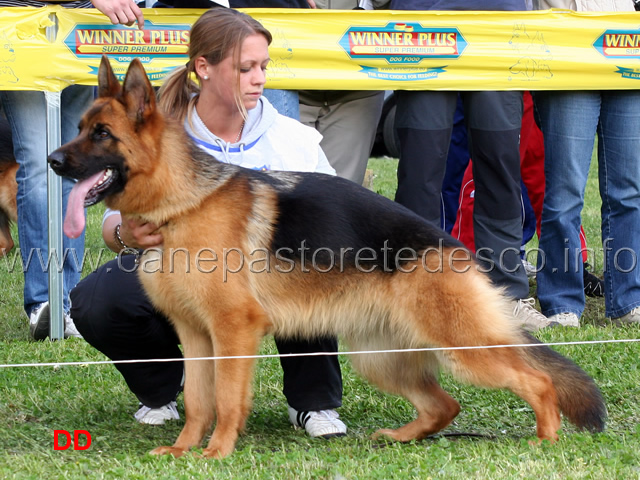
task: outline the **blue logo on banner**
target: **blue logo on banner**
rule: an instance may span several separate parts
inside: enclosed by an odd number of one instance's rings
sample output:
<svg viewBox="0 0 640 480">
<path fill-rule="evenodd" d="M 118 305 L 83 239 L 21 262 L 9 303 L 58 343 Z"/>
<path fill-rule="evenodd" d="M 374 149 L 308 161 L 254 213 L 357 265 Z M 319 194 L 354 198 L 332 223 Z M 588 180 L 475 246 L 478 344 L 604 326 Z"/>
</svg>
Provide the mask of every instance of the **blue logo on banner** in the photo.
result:
<svg viewBox="0 0 640 480">
<path fill-rule="evenodd" d="M 402 71 L 394 70 L 385 71 L 385 69 L 377 68 L 373 67 L 361 66 L 361 72 L 366 73 L 369 78 L 382 80 L 397 81 L 417 81 L 433 79 L 437 78 L 439 74 L 446 72 L 445 67 L 441 67 L 421 69 L 414 68 L 410 70 L 404 69 Z"/>
<path fill-rule="evenodd" d="M 640 80 L 640 69 L 634 69 L 617 66 L 618 70 L 617 69 L 616 73 L 620 73 L 622 78 Z"/>
</svg>

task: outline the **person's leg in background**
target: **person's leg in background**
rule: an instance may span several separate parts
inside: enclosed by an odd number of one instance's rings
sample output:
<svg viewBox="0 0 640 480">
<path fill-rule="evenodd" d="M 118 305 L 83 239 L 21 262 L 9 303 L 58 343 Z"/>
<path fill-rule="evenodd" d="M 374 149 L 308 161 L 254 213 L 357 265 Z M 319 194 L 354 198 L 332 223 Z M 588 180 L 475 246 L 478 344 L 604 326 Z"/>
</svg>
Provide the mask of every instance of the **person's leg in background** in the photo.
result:
<svg viewBox="0 0 640 480">
<path fill-rule="evenodd" d="M 582 260 L 580 253 L 580 236 L 581 214 L 584 202 L 584 195 L 594 144 L 601 105 L 599 92 L 547 91 L 534 93 L 535 106 L 544 138 L 545 162 L 545 191 L 538 259 L 537 288 L 538 296 L 543 313 L 555 321 L 564 325 L 577 327 L 584 308 L 584 295 L 582 273 Z"/>
<path fill-rule="evenodd" d="M 274 107 L 282 115 L 292 118 L 296 120 L 300 120 L 300 116 L 298 92 L 294 90 L 264 89 L 263 91 L 263 95 Z"/>
<path fill-rule="evenodd" d="M 605 256 L 604 282 L 605 286 L 605 314 L 617 323 L 640 323 L 640 267 L 638 263 L 638 255 L 640 246 L 640 91 L 607 91 L 601 92 L 600 120 L 597 129 L 598 141 L 599 185 L 602 202 L 602 239 Z"/>
<path fill-rule="evenodd" d="M 337 355 L 317 356 L 281 357 L 280 361 L 283 369 L 283 393 L 287 399 L 289 418 L 294 426 L 304 428 L 310 436 L 327 438 L 344 435 L 347 429 L 335 409 L 342 405 L 342 383 L 341 372 Z M 306 341 L 275 338 L 276 345 L 279 353 L 283 355 L 300 353 L 321 352 L 334 353 L 338 351 L 338 340 L 334 337 L 324 337 Z"/>
<path fill-rule="evenodd" d="M 513 299 L 515 320 L 526 329 L 533 331 L 550 325 L 548 319 L 534 308 L 535 300 L 529 296 L 529 282 L 520 258 L 520 252 L 523 236 L 522 223 L 523 219 L 519 143 L 522 115 L 522 94 L 518 92 L 462 92 L 467 123 L 469 131 L 475 190 L 473 220 L 476 251 L 480 265 L 487 269 L 489 276 L 495 284 L 505 289 L 506 294 Z"/>
<path fill-rule="evenodd" d="M 343 95 L 345 101 L 340 101 L 340 97 L 330 92 L 326 96 L 328 101 L 323 103 L 320 97 L 326 93 L 321 91 L 316 93 L 306 92 L 300 96 L 300 118 L 301 122 L 318 130 L 324 136 L 320 145 L 338 176 L 351 180 L 361 185 L 363 182 L 368 161 L 375 138 L 378 122 L 381 114 L 384 101 L 384 92 L 366 92 L 368 95 L 354 98 L 349 91 Z"/>
<path fill-rule="evenodd" d="M 458 206 L 456 214 L 456 219 L 451 232 L 452 236 L 460 241 L 471 251 L 475 251 L 475 241 L 473 227 L 473 208 L 475 196 L 475 186 L 473 178 L 473 162 L 469 161 L 463 176 L 459 195 Z"/>
<path fill-rule="evenodd" d="M 544 172 L 544 138 L 537 121 L 531 92 L 523 92 L 524 108 L 520 147 L 521 159 L 521 171 L 523 183 L 526 187 L 531 204 L 535 213 L 537 234 L 539 239 L 541 225 L 545 183 Z M 592 267 L 588 262 L 588 251 L 586 233 L 581 225 L 580 232 L 581 246 L 583 250 L 583 279 L 585 295 L 593 297 L 601 297 L 605 294 L 603 280 L 591 272 Z M 533 274 L 534 276 L 538 268 L 534 268 Z"/>
<path fill-rule="evenodd" d="M 453 120 L 457 102 L 457 92 L 432 91 L 396 91 L 397 100 L 395 126 L 398 137 L 400 152 L 398 168 L 398 183 L 395 200 L 424 218 L 435 226 L 442 227 L 442 202 L 441 193 L 453 127 Z"/>
<path fill-rule="evenodd" d="M 474 230 L 476 249 L 482 261 L 490 268 L 489 275 L 495 284 L 505 287 L 508 295 L 517 300 L 528 297 L 529 288 L 527 279 L 521 264 L 519 255 L 522 238 L 522 212 L 521 201 L 519 141 L 522 113 L 521 92 L 463 92 L 463 99 L 469 131 L 475 188 L 474 209 Z"/>
<path fill-rule="evenodd" d="M 20 166 L 17 173 L 18 191 L 17 197 L 18 217 L 18 233 L 23 261 L 25 282 L 24 289 L 24 309 L 30 319 L 32 337 L 41 340 L 48 336 L 48 277 L 47 264 L 49 256 L 48 243 L 47 182 L 47 130 L 46 117 L 47 106 L 44 92 L 32 91 L 1 91 L 0 100 L 12 130 L 15 156 Z M 61 94 L 61 120 L 62 144 L 77 136 L 77 127 L 81 117 L 93 100 L 93 87 L 76 85 L 66 88 Z M 78 282 L 84 251 L 84 234 L 74 240 L 63 236 L 63 252 L 55 252 L 60 262 L 66 257 L 63 267 L 63 307 L 66 314 L 69 310 L 69 291 Z M 66 208 L 67 199 L 74 182 L 69 179 L 63 179 L 63 212 Z M 78 335 L 69 316 L 65 314 L 65 337 Z"/>
<path fill-rule="evenodd" d="M 464 111 L 461 98 L 459 96 L 454 117 L 454 121 L 442 189 L 443 215 L 442 227 L 446 232 L 451 233 L 455 224 L 460 203 L 460 197 L 463 180 L 464 175 L 470 160 L 467 130 L 464 120 Z"/>
<path fill-rule="evenodd" d="M 533 100 L 530 92 L 523 92 L 523 104 L 524 108 L 523 113 L 520 142 L 521 174 L 522 180 L 526 187 L 530 203 L 534 211 L 536 219 L 536 230 L 539 238 L 544 196 L 544 142 L 542 133 L 535 121 L 533 104 Z"/>
<path fill-rule="evenodd" d="M 526 273 L 528 277 L 535 277 L 535 266 L 527 260 L 526 250 L 526 246 L 533 238 L 536 235 L 537 221 L 533 207 L 530 200 L 526 186 L 521 179 L 521 197 L 522 219 L 522 238 L 520 256 Z"/>
</svg>

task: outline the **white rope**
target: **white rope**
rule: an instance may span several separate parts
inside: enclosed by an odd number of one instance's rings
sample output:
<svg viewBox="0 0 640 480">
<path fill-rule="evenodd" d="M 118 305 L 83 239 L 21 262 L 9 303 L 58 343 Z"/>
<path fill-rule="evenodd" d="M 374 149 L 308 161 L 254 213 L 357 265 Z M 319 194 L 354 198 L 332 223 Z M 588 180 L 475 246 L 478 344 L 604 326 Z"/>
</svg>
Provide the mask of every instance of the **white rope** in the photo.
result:
<svg viewBox="0 0 640 480">
<path fill-rule="evenodd" d="M 159 363 L 185 361 L 191 361 L 243 359 L 281 358 L 298 357 L 321 356 L 354 355 L 389 353 L 420 352 L 452 351 L 461 350 L 534 347 L 547 346 L 585 345 L 640 342 L 640 339 L 615 339 L 613 340 L 601 340 L 570 342 L 562 342 L 504 345 L 447 347 L 404 349 L 378 350 L 343 352 L 320 352 L 285 354 L 248 355 L 244 356 L 173 358 L 141 359 L 123 360 L 89 361 L 57 362 L 14 364 L 0 364 L 0 368 L 48 367 L 58 368 L 62 366 L 80 366 L 114 364 Z"/>
</svg>

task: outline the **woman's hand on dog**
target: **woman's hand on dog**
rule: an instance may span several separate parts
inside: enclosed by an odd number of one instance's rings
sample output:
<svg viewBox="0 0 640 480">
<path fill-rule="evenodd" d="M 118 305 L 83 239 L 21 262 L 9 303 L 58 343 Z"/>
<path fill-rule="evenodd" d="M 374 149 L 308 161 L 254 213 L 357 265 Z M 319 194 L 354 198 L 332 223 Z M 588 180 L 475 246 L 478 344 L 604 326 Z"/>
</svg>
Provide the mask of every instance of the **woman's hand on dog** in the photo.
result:
<svg viewBox="0 0 640 480">
<path fill-rule="evenodd" d="M 120 229 L 120 235 L 125 244 L 130 247 L 145 249 L 152 248 L 158 248 L 162 246 L 163 240 L 162 234 L 158 232 L 158 226 L 153 223 L 143 222 L 138 219 L 128 218 L 124 217 Z"/>
<path fill-rule="evenodd" d="M 120 225 L 118 233 L 121 240 L 127 248 L 141 249 L 156 248 L 160 248 L 164 241 L 162 234 L 157 231 L 159 227 L 155 224 L 146 222 L 133 218 L 122 217 L 118 212 L 107 217 L 103 224 L 102 230 L 103 238 L 107 246 L 113 251 L 117 253 L 121 251 L 123 247 L 118 241 L 115 232 L 118 225 Z"/>
</svg>

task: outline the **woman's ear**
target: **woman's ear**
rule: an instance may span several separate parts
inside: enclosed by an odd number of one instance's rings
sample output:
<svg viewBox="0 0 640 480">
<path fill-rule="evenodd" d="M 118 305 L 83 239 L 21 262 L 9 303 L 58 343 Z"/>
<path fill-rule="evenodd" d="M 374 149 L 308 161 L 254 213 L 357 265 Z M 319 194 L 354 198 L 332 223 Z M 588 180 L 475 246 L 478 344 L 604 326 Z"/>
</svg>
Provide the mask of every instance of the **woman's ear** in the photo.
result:
<svg viewBox="0 0 640 480">
<path fill-rule="evenodd" d="M 200 79 L 207 80 L 211 77 L 211 66 L 204 57 L 197 57 L 194 62 L 194 68 L 197 75 Z"/>
</svg>

